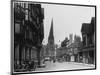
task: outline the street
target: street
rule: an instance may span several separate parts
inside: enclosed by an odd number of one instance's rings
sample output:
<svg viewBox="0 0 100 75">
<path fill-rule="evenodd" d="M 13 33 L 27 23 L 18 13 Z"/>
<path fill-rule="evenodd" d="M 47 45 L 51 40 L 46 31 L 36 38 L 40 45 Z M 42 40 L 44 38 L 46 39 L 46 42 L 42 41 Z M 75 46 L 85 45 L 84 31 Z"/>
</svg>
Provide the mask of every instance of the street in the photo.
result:
<svg viewBox="0 0 100 75">
<path fill-rule="evenodd" d="M 95 66 L 93 65 L 81 63 L 73 62 L 55 62 L 55 63 L 47 61 L 45 64 L 46 64 L 46 67 L 44 68 L 37 68 L 36 71 L 37 72 L 49 71 L 53 71 L 66 70 L 71 70 L 84 69 L 88 69 L 95 68 Z"/>
<path fill-rule="evenodd" d="M 35 71 L 19 72 L 20 73 L 24 73 L 37 72 L 42 72 L 51 71 L 55 71 L 68 70 L 74 70 L 87 69 L 91 69 L 95 68 L 95 65 L 89 64 L 80 63 L 74 62 L 55 62 L 55 63 L 48 61 L 46 61 L 45 64 L 46 65 L 45 68 L 36 68 Z M 16 72 L 15 71 L 15 73 L 16 73 Z M 17 71 L 17 73 L 18 73 L 18 72 Z"/>
</svg>

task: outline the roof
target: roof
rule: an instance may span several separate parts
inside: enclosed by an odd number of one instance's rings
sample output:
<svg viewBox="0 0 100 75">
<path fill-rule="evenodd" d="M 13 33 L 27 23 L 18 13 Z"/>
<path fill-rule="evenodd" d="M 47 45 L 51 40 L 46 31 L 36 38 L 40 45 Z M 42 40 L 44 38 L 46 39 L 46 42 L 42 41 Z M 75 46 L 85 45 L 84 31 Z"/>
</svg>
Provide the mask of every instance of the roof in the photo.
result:
<svg viewBox="0 0 100 75">
<path fill-rule="evenodd" d="M 90 24 L 88 23 L 83 23 L 82 25 L 81 32 L 84 33 L 89 33 L 90 32 L 89 27 L 90 29 Z"/>
<path fill-rule="evenodd" d="M 86 34 L 94 32 L 95 26 L 95 17 L 92 17 L 91 22 L 92 23 L 83 23 L 82 25 L 81 32 L 84 33 L 88 33 Z"/>
</svg>

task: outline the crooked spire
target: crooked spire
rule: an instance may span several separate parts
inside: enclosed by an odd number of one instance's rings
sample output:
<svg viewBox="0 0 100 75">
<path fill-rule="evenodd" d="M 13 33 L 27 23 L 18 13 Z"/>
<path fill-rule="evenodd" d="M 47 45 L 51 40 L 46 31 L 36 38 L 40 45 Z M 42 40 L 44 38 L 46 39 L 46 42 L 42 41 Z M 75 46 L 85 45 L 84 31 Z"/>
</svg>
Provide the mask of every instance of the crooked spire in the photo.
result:
<svg viewBox="0 0 100 75">
<path fill-rule="evenodd" d="M 49 34 L 49 38 L 47 39 L 51 40 L 54 40 L 53 29 L 53 20 L 52 18 L 51 25 L 51 26 Z"/>
</svg>

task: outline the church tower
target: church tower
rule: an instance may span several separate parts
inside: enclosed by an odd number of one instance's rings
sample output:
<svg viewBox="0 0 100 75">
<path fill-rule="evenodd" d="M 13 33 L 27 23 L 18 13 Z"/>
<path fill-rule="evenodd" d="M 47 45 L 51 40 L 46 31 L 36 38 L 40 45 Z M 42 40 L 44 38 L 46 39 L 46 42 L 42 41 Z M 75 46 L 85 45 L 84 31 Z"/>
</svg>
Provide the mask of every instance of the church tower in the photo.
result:
<svg viewBox="0 0 100 75">
<path fill-rule="evenodd" d="M 54 57 L 55 48 L 54 44 L 54 40 L 53 27 L 53 20 L 52 18 L 51 26 L 48 39 L 48 56 L 50 57 Z"/>
<path fill-rule="evenodd" d="M 48 41 L 50 44 L 54 44 L 54 40 L 53 29 L 53 21 L 52 19 L 51 26 L 49 34 Z"/>
</svg>

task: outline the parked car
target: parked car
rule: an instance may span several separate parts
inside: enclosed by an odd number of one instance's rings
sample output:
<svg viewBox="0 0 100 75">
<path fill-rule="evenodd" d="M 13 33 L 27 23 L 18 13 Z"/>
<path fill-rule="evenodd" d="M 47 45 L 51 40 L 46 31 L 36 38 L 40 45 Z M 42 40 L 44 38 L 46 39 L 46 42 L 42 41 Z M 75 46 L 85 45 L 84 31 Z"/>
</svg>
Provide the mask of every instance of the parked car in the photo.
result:
<svg viewBox="0 0 100 75">
<path fill-rule="evenodd" d="M 50 61 L 50 59 L 51 58 L 47 57 L 43 60 L 46 61 Z"/>
</svg>

